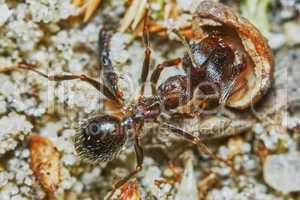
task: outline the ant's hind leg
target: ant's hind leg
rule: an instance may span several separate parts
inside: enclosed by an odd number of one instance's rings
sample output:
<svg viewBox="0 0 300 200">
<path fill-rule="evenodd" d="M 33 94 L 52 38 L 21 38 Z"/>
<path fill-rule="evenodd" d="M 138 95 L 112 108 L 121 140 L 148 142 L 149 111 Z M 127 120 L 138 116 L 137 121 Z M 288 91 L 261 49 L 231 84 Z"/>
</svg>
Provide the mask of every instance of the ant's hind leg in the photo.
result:
<svg viewBox="0 0 300 200">
<path fill-rule="evenodd" d="M 211 152 L 207 146 L 197 137 L 187 132 L 186 131 L 175 126 L 167 123 L 161 123 L 161 125 L 169 130 L 173 133 L 181 136 L 185 139 L 200 147 L 200 151 L 205 154 L 209 156 L 213 159 L 222 162 L 231 168 L 234 173 L 238 172 L 237 171 L 234 166 L 232 162 L 228 160 L 222 158 L 218 156 Z"/>
<path fill-rule="evenodd" d="M 107 199 L 107 200 L 111 200 L 112 197 L 116 191 L 118 189 L 124 185 L 125 184 L 138 173 L 142 170 L 144 158 L 144 152 L 142 146 L 140 145 L 138 136 L 136 136 L 134 145 L 136 156 L 137 161 L 137 165 L 134 171 L 133 171 L 113 185 L 113 189 L 110 193 Z"/>
<path fill-rule="evenodd" d="M 118 80 L 119 78 L 117 74 L 114 70 L 110 57 L 110 48 L 109 48 L 111 37 L 105 28 L 102 28 L 99 33 L 98 47 L 99 51 L 98 53 L 99 55 L 99 59 L 101 67 L 104 84 L 106 84 L 111 91 L 112 92 L 113 92 L 115 96 L 121 99 L 123 98 L 123 92 L 119 89 L 118 84 Z"/>
<path fill-rule="evenodd" d="M 99 82 L 85 75 L 53 75 L 49 76 L 44 73 L 39 71 L 35 69 L 33 65 L 23 62 L 18 65 L 19 68 L 32 71 L 46 78 L 51 81 L 58 81 L 75 80 L 77 79 L 88 83 L 91 85 L 108 98 L 119 104 L 121 104 L 121 103 L 118 98 L 116 98 L 114 94 L 110 92 L 110 91 L 106 86 Z"/>
</svg>

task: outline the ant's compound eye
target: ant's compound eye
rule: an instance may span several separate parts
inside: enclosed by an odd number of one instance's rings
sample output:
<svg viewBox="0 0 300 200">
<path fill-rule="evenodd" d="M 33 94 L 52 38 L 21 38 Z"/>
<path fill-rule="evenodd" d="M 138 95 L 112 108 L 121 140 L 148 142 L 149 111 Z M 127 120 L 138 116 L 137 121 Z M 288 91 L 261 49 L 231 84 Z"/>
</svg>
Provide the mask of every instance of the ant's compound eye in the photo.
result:
<svg viewBox="0 0 300 200">
<path fill-rule="evenodd" d="M 80 157 L 81 157 L 85 160 L 95 162 L 100 162 L 112 160 L 120 151 L 126 141 L 126 137 L 125 128 L 121 124 L 120 119 L 107 115 L 102 116 L 97 116 L 89 119 L 85 122 L 83 124 L 78 132 L 75 137 L 75 146 L 76 150 Z"/>
</svg>

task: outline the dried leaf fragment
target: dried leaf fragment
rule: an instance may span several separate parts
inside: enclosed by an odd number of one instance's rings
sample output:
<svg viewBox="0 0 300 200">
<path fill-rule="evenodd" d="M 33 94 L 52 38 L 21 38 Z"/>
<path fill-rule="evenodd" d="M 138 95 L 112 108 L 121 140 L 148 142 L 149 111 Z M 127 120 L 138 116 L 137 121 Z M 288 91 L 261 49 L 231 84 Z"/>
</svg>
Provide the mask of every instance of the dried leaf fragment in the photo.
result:
<svg viewBox="0 0 300 200">
<path fill-rule="evenodd" d="M 57 191 L 60 179 L 61 165 L 60 160 L 60 156 L 58 151 L 52 142 L 52 141 L 45 137 L 37 135 L 34 135 L 30 137 L 29 145 L 30 151 L 31 164 L 31 168 L 38 181 L 47 192 L 53 193 Z"/>
<path fill-rule="evenodd" d="M 81 6 L 84 2 L 84 0 L 73 0 L 72 3 L 73 5 L 77 6 Z"/>
<path fill-rule="evenodd" d="M 94 13 L 96 9 L 97 9 L 101 2 L 101 0 L 92 0 L 88 1 L 87 5 L 88 5 L 86 9 L 84 19 L 83 21 L 86 22 L 89 20 Z"/>
<path fill-rule="evenodd" d="M 2 66 L 4 67 L 0 67 L 0 73 L 4 73 L 13 71 L 19 68 L 17 67 L 19 66 Z"/>
<path fill-rule="evenodd" d="M 122 187 L 122 192 L 120 198 L 119 196 L 119 200 L 141 200 L 140 192 L 139 191 L 137 182 L 130 182 L 126 184 Z"/>
<path fill-rule="evenodd" d="M 201 181 L 198 185 L 200 195 L 200 199 L 207 199 L 207 195 L 209 190 L 212 188 L 217 185 L 220 179 L 220 178 L 217 174 L 213 173 L 211 173 L 202 180 Z"/>
<path fill-rule="evenodd" d="M 131 4 L 129 8 L 128 8 L 124 18 L 122 19 L 119 30 L 121 32 L 125 32 L 129 27 L 131 24 L 133 31 L 143 19 L 147 8 L 147 0 L 134 0 Z"/>
<path fill-rule="evenodd" d="M 166 20 L 170 18 L 172 19 L 176 19 L 179 15 L 180 12 L 179 11 L 176 1 L 170 1 L 172 2 L 168 2 L 164 8 L 164 19 Z"/>
<path fill-rule="evenodd" d="M 95 12 L 99 5 L 100 5 L 101 1 L 102 0 L 73 0 L 72 4 L 76 6 L 80 6 L 80 14 L 84 14 L 84 18 L 83 20 L 84 22 L 88 22 L 89 20 Z"/>
</svg>

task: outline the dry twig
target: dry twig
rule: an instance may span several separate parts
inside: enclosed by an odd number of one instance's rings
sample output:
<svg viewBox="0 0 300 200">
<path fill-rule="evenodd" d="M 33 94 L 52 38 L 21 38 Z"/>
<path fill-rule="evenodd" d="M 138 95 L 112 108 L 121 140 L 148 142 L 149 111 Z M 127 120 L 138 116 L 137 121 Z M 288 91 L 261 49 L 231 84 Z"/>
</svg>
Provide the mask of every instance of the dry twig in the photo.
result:
<svg viewBox="0 0 300 200">
<path fill-rule="evenodd" d="M 101 0 L 73 0 L 73 5 L 78 6 L 80 6 L 80 14 L 84 14 L 84 18 L 83 20 L 84 22 L 88 22 L 97 9 L 101 2 Z"/>
</svg>

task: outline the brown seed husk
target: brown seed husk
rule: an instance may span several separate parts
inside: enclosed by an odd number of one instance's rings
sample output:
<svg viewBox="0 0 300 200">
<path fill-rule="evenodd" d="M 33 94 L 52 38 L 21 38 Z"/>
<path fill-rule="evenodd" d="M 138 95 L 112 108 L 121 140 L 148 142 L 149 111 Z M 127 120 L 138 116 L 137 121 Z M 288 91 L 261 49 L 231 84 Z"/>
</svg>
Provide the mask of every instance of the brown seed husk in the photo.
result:
<svg viewBox="0 0 300 200">
<path fill-rule="evenodd" d="M 55 193 L 57 190 L 59 185 L 61 169 L 60 157 L 59 152 L 54 145 L 51 140 L 45 137 L 37 135 L 30 136 L 29 149 L 30 147 L 31 168 L 34 174 L 39 182 L 45 190 L 50 193 Z"/>
<path fill-rule="evenodd" d="M 238 36 L 237 40 L 240 40 L 241 46 L 242 46 L 241 51 L 245 51 L 248 55 L 251 61 L 247 63 L 246 75 L 244 77 L 247 85 L 240 90 L 232 94 L 227 102 L 227 106 L 242 109 L 246 108 L 254 104 L 267 92 L 271 85 L 273 78 L 274 61 L 271 49 L 268 45 L 267 41 L 257 28 L 246 19 L 240 16 L 228 7 L 222 4 L 211 1 L 202 1 L 194 14 L 194 20 L 193 27 L 196 33 L 205 26 L 216 27 L 222 27 L 227 30 L 233 32 Z"/>
</svg>

